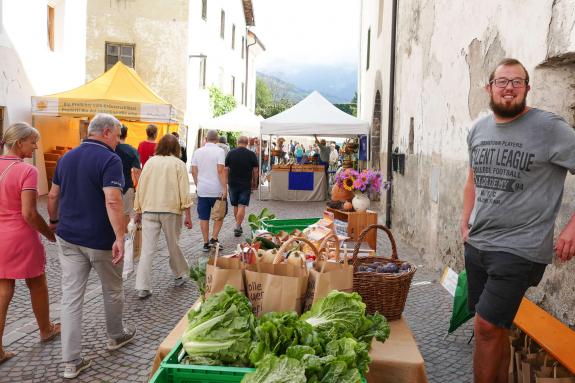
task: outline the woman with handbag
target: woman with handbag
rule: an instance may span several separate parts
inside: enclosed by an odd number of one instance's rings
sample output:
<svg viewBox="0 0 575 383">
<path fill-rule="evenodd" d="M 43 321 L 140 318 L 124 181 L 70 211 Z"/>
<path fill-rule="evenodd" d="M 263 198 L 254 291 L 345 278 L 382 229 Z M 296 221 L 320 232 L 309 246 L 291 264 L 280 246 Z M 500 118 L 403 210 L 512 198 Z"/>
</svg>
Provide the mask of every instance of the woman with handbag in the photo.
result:
<svg viewBox="0 0 575 383">
<path fill-rule="evenodd" d="M 152 261 L 160 231 L 164 232 L 169 253 L 169 261 L 170 267 L 175 277 L 175 286 L 182 286 L 189 269 L 188 263 L 181 250 L 179 244 L 182 222 L 182 211 L 185 215 L 184 224 L 188 229 L 192 228 L 190 209 L 192 203 L 189 191 L 189 179 L 185 163 L 180 160 L 180 146 L 176 137 L 167 133 L 159 142 L 154 156 L 149 159 L 141 174 L 136 192 L 134 206 L 136 213 L 136 222 L 142 222 L 142 244 L 140 260 L 138 265 L 136 281 L 136 288 L 140 299 L 148 298 L 151 294 Z"/>
<path fill-rule="evenodd" d="M 0 156 L 0 239 L 0 299 L 0 365 L 15 355 L 2 349 L 2 339 L 9 305 L 14 294 L 15 279 L 25 279 L 30 292 L 32 307 L 39 327 L 41 342 L 46 342 L 55 338 L 60 332 L 60 324 L 50 322 L 48 289 L 45 274 L 45 251 L 38 233 L 42 234 L 51 242 L 55 242 L 55 236 L 36 208 L 38 170 L 33 166 L 24 162 L 24 158 L 32 158 L 39 139 L 39 132 L 27 123 L 15 123 L 4 132 L 0 146 L 0 154 L 4 146 L 8 154 Z"/>
</svg>

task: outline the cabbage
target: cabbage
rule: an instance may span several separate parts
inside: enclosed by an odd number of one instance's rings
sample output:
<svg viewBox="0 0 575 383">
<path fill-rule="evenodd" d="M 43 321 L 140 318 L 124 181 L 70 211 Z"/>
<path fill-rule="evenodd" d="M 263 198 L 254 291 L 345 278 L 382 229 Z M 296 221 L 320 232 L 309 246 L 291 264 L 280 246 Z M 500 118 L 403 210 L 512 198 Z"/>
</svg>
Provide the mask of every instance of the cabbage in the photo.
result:
<svg viewBox="0 0 575 383">
<path fill-rule="evenodd" d="M 183 347 L 188 355 L 188 363 L 217 365 L 228 364 L 248 366 L 248 359 L 253 333 L 255 320 L 248 299 L 231 286 L 226 285 L 223 291 L 210 297 L 196 310 L 192 309 L 188 314 L 188 326 L 182 337 Z"/>
</svg>

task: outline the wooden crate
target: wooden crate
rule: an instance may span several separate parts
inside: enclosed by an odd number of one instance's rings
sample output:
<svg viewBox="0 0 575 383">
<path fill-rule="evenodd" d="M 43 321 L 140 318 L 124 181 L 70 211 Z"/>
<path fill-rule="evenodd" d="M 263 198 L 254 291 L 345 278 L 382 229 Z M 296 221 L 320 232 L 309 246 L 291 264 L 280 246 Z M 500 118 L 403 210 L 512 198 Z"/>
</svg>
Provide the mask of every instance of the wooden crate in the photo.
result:
<svg viewBox="0 0 575 383">
<path fill-rule="evenodd" d="M 357 241 L 361 232 L 368 226 L 372 224 L 377 224 L 378 215 L 377 212 L 368 210 L 365 212 L 350 212 L 329 208 L 326 209 L 334 214 L 334 218 L 348 223 L 348 235 L 351 241 Z M 365 241 L 371 249 L 376 250 L 377 242 L 376 230 L 371 230 L 366 237 Z"/>
</svg>

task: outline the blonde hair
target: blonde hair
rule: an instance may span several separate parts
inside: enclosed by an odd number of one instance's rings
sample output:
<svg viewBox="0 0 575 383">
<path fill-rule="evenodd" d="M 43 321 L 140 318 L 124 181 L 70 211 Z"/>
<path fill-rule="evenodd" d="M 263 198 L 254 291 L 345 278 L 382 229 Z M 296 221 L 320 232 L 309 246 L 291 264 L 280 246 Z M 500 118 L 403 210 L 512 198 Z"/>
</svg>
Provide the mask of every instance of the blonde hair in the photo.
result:
<svg viewBox="0 0 575 383">
<path fill-rule="evenodd" d="M 18 122 L 9 126 L 4 132 L 2 138 L 0 142 L 0 153 L 5 146 L 9 151 L 17 142 L 24 140 L 33 135 L 37 138 L 41 137 L 40 136 L 39 132 L 33 127 L 29 124 L 25 122 Z"/>
</svg>

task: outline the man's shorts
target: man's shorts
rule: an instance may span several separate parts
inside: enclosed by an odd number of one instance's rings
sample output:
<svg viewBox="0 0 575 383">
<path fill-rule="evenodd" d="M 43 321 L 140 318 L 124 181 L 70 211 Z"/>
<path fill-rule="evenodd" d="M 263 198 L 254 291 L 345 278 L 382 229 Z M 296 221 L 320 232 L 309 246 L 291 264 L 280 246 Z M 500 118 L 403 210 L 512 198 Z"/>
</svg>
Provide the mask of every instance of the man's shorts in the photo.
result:
<svg viewBox="0 0 575 383">
<path fill-rule="evenodd" d="M 466 243 L 464 252 L 468 283 L 468 305 L 470 312 L 477 312 L 481 317 L 494 325 L 503 328 L 510 328 L 526 291 L 529 287 L 538 285 L 542 278 L 547 265 L 530 261 L 519 256 L 507 252 L 497 251 L 482 251 Z"/>
<path fill-rule="evenodd" d="M 122 195 L 124 210 L 124 215 L 133 216 L 134 214 L 134 203 L 135 193 L 134 188 L 129 188 L 123 196 Z"/>
<path fill-rule="evenodd" d="M 199 220 L 203 220 L 208 221 L 210 220 L 211 210 L 215 203 L 219 198 L 217 197 L 198 197 L 197 209 Z M 227 213 L 227 200 L 226 198 L 226 215 Z"/>
<path fill-rule="evenodd" d="M 229 187 L 229 194 L 230 204 L 235 207 L 239 205 L 249 206 L 251 191 L 250 189 L 236 188 Z"/>
</svg>

